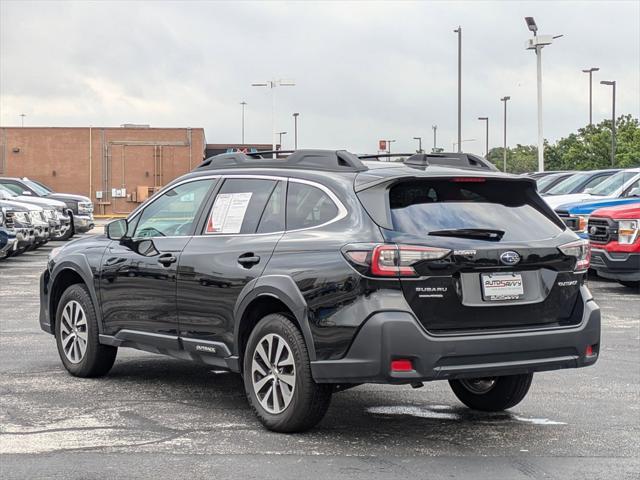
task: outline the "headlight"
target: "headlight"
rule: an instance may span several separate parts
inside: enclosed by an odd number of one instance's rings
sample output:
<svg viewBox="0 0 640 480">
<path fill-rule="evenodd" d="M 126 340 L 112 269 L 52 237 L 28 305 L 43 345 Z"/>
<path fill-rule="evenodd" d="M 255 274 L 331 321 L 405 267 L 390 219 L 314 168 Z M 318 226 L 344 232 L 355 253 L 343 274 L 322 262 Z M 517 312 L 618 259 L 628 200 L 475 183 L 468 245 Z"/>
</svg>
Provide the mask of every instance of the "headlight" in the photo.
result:
<svg viewBox="0 0 640 480">
<path fill-rule="evenodd" d="M 577 229 L 573 231 L 575 231 L 579 233 L 585 233 L 587 230 L 589 216 L 587 215 L 572 215 L 570 216 L 577 219 Z"/>
<path fill-rule="evenodd" d="M 623 244 L 630 244 L 634 243 L 638 236 L 640 224 L 640 220 L 618 220 L 618 243 Z"/>
<path fill-rule="evenodd" d="M 590 265 L 590 259 L 591 253 L 589 241 L 585 240 L 578 240 L 558 247 L 561 252 L 568 256 L 576 257 L 576 263 L 573 271 L 579 272 L 586 271 Z"/>
<path fill-rule="evenodd" d="M 18 220 L 19 222 L 24 223 L 29 223 L 30 221 L 29 217 L 27 212 L 15 212 L 14 214 L 14 218 Z"/>
<path fill-rule="evenodd" d="M 0 225 L 4 225 L 4 209 L 0 209 Z"/>
</svg>

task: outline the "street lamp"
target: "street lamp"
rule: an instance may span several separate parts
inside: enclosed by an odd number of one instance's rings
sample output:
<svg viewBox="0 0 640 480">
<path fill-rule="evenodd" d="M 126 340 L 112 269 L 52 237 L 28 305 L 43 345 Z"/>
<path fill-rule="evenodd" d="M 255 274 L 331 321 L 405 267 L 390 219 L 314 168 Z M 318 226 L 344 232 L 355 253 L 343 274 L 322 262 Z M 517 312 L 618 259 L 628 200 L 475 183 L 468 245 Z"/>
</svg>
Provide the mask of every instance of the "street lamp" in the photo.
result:
<svg viewBox="0 0 640 480">
<path fill-rule="evenodd" d="M 537 90 L 538 124 L 538 167 L 539 171 L 544 171 L 544 146 L 543 131 L 542 108 L 542 66 L 541 53 L 544 46 L 551 44 L 553 40 L 563 35 L 550 36 L 552 35 L 537 35 L 537 26 L 533 17 L 525 17 L 525 21 L 529 30 L 533 33 L 534 37 L 527 41 L 527 49 L 535 51 L 537 59 Z"/>
<path fill-rule="evenodd" d="M 240 102 L 240 103 L 242 110 L 242 137 L 241 135 L 242 141 L 242 145 L 246 144 L 245 143 L 245 107 L 248 103 L 244 101 Z"/>
<path fill-rule="evenodd" d="M 423 153 L 422 146 L 422 137 L 413 137 L 413 139 L 418 141 L 418 147 L 417 153 Z"/>
<path fill-rule="evenodd" d="M 387 152 L 390 156 L 391 154 L 391 143 L 396 142 L 396 140 L 386 140 L 387 144 Z M 389 159 L 390 161 L 390 158 Z"/>
<path fill-rule="evenodd" d="M 22 113 L 20 114 L 21 120 L 21 127 L 24 127 L 24 119 L 26 116 L 26 114 Z"/>
<path fill-rule="evenodd" d="M 583 73 L 588 73 L 589 75 L 589 125 L 592 125 L 592 76 L 593 72 L 598 71 L 599 71 L 599 67 L 593 67 L 591 68 L 582 70 Z"/>
<path fill-rule="evenodd" d="M 285 135 L 288 133 L 285 131 L 281 131 L 283 132 L 277 132 L 277 134 L 279 137 L 278 145 L 280 146 L 279 150 L 282 150 L 282 139 L 283 135 Z"/>
<path fill-rule="evenodd" d="M 488 122 L 489 118 L 487 117 L 478 117 L 478 120 L 483 121 L 485 121 L 486 139 L 486 148 L 485 157 L 488 157 L 488 153 L 489 149 L 488 144 L 489 146 L 489 124 Z"/>
<path fill-rule="evenodd" d="M 437 130 L 438 126 L 436 125 L 432 125 L 433 133 L 433 147 L 432 152 L 435 153 L 437 149 Z"/>
<path fill-rule="evenodd" d="M 462 29 L 460 25 L 459 27 L 453 31 L 458 34 L 458 98 L 458 142 L 459 152 L 461 152 L 462 135 L 461 134 L 461 71 L 462 65 L 461 61 L 462 49 Z"/>
<path fill-rule="evenodd" d="M 270 81 L 259 83 L 252 83 L 251 86 L 258 87 L 266 87 L 270 88 L 272 96 L 272 149 L 275 153 L 276 149 L 276 132 L 275 121 L 276 103 L 275 88 L 281 86 L 295 86 L 295 82 L 280 80 L 270 80 Z M 274 153 L 272 158 L 276 158 L 276 154 Z"/>
<path fill-rule="evenodd" d="M 615 162 L 616 138 L 616 121 L 615 110 L 616 88 L 616 81 L 601 81 L 600 84 L 612 86 L 612 125 L 611 129 L 612 133 L 611 140 L 611 165 L 614 166 Z"/>
<path fill-rule="evenodd" d="M 504 104 L 504 120 L 503 139 L 504 141 L 503 146 L 503 171 L 506 172 L 507 156 L 507 101 L 510 100 L 510 96 L 506 96 L 500 99 Z"/>
<path fill-rule="evenodd" d="M 296 112 L 297 113 L 293 113 L 294 123 L 294 149 L 297 150 L 297 146 L 298 144 L 297 140 L 298 136 L 298 125 L 297 121 L 300 114 Z"/>
</svg>

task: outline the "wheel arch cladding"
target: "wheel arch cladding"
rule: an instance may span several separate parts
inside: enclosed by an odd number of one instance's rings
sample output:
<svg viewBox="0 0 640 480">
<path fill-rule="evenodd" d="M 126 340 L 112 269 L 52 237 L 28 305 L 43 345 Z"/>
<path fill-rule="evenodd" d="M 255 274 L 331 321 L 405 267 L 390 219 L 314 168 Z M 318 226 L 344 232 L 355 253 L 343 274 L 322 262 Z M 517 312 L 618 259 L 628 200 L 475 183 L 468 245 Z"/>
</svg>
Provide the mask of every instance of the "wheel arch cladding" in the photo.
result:
<svg viewBox="0 0 640 480">
<path fill-rule="evenodd" d="M 307 315 L 307 305 L 295 282 L 289 277 L 278 275 L 263 277 L 247 285 L 243 291 L 244 295 L 241 294 L 234 310 L 236 321 L 234 331 L 234 355 L 241 356 L 251 331 L 260 319 L 271 313 L 283 313 L 291 318 L 303 334 L 309 355 L 311 360 L 315 360 L 315 350 Z"/>
<path fill-rule="evenodd" d="M 56 268 L 52 277 L 49 299 L 49 319 L 52 331 L 55 332 L 55 326 L 57 309 L 62 295 L 66 289 L 75 284 L 81 284 L 85 286 L 94 305 L 94 309 L 97 317 L 99 331 L 102 332 L 101 314 L 92 279 L 92 275 L 85 272 L 80 268 L 74 264 L 65 262 Z"/>
</svg>

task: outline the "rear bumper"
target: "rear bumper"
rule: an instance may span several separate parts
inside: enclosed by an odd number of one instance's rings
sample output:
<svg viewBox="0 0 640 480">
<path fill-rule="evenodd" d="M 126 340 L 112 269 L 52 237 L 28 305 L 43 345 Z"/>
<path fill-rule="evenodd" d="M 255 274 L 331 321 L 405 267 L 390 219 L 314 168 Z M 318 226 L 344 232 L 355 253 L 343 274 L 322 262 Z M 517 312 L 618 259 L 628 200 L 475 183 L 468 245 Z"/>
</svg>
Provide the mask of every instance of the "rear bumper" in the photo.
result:
<svg viewBox="0 0 640 480">
<path fill-rule="evenodd" d="M 591 253 L 591 268 L 595 270 L 601 277 L 617 280 L 621 280 L 636 281 L 640 280 L 640 253 L 612 252 L 602 249 L 592 248 Z"/>
<path fill-rule="evenodd" d="M 397 384 L 446 379 L 509 375 L 588 366 L 596 363 L 600 340 L 600 309 L 590 296 L 588 290 L 583 287 L 582 292 L 584 304 L 583 318 L 579 325 L 563 328 L 532 330 L 505 333 L 450 336 L 433 336 L 426 332 L 411 313 L 398 311 L 377 313 L 368 319 L 358 333 L 345 357 L 339 360 L 312 361 L 312 372 L 316 382 L 327 383 L 388 383 Z M 414 370 L 409 372 L 390 372 L 389 368 L 391 361 L 398 358 L 411 359 Z M 584 354 L 588 346 L 593 346 L 595 355 L 588 357 Z"/>
</svg>

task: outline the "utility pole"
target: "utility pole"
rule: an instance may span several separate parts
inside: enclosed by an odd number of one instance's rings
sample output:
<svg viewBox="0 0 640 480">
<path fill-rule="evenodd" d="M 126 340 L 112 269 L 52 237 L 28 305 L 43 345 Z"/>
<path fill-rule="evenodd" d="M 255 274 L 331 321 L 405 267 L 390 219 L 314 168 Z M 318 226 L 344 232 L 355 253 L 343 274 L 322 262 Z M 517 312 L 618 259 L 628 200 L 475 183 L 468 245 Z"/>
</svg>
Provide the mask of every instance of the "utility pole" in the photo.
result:
<svg viewBox="0 0 640 480">
<path fill-rule="evenodd" d="M 611 166 L 613 167 L 615 163 L 616 139 L 616 117 L 615 113 L 616 93 L 616 81 L 601 81 L 600 84 L 612 86 L 612 124 L 611 129 L 612 133 L 611 138 Z"/>
<path fill-rule="evenodd" d="M 281 147 L 277 150 L 282 150 L 282 139 L 283 135 L 287 134 L 286 130 L 281 132 L 277 132 L 278 137 L 279 135 L 279 140 L 278 145 Z"/>
<path fill-rule="evenodd" d="M 270 81 L 259 83 L 254 83 L 250 86 L 261 87 L 266 87 L 270 88 L 272 96 L 272 149 L 275 153 L 276 149 L 276 135 L 277 135 L 275 123 L 276 109 L 276 103 L 275 88 L 281 86 L 295 86 L 295 82 L 280 80 L 270 80 Z M 276 158 L 276 154 L 274 153 L 272 158 Z"/>
<path fill-rule="evenodd" d="M 21 120 L 21 127 L 24 127 L 24 119 L 26 116 L 26 114 L 22 113 L 20 114 Z"/>
<path fill-rule="evenodd" d="M 510 100 L 510 96 L 506 96 L 500 99 L 504 102 L 504 118 L 503 141 L 503 171 L 506 172 L 507 164 L 507 101 Z"/>
<path fill-rule="evenodd" d="M 488 156 L 489 148 L 489 118 L 487 117 L 478 117 L 478 120 L 483 121 L 485 121 L 485 127 L 486 138 L 485 147 L 486 149 L 485 154 L 485 158 L 489 157 Z"/>
<path fill-rule="evenodd" d="M 433 147 L 432 151 L 434 154 L 437 148 L 437 125 L 432 125 L 433 133 Z"/>
<path fill-rule="evenodd" d="M 390 156 L 391 155 L 391 144 L 392 142 L 396 142 L 396 140 L 386 140 L 387 144 L 387 152 Z M 389 156 L 389 162 L 391 159 Z"/>
<path fill-rule="evenodd" d="M 242 145 L 246 144 L 245 143 L 245 107 L 247 104 L 247 102 L 243 101 L 241 102 L 240 102 L 242 110 L 242 137 L 241 135 L 242 141 Z"/>
<path fill-rule="evenodd" d="M 587 69 L 583 69 L 582 72 L 590 74 L 589 75 L 589 125 L 592 125 L 592 76 L 593 72 L 598 71 L 599 71 L 599 67 L 594 67 Z"/>
<path fill-rule="evenodd" d="M 296 112 L 297 113 L 293 113 L 294 121 L 294 149 L 297 150 L 298 148 L 298 123 L 297 121 L 300 114 Z"/>
<path fill-rule="evenodd" d="M 458 34 L 458 122 L 457 126 L 458 132 L 458 152 L 461 152 L 462 137 L 461 130 L 461 119 L 462 115 L 461 100 L 461 83 L 462 75 L 461 71 L 462 67 L 462 29 L 460 25 L 459 27 L 453 31 Z"/>
<path fill-rule="evenodd" d="M 422 137 L 413 137 L 413 139 L 418 141 L 418 147 L 417 153 L 423 153 L 422 146 Z"/>
<path fill-rule="evenodd" d="M 536 64 L 537 72 L 537 88 L 538 144 L 538 171 L 544 171 L 544 150 L 543 127 L 542 104 L 542 62 L 541 55 L 543 47 L 552 43 L 553 39 L 562 37 L 562 35 L 550 36 L 552 35 L 537 35 L 537 25 L 533 17 L 525 17 L 525 21 L 529 30 L 534 34 L 533 38 L 527 41 L 527 49 L 531 50 L 535 50 L 537 60 Z"/>
</svg>

